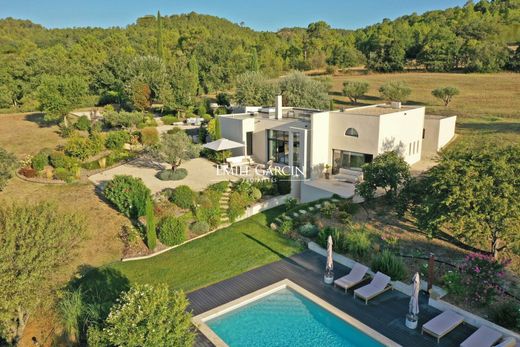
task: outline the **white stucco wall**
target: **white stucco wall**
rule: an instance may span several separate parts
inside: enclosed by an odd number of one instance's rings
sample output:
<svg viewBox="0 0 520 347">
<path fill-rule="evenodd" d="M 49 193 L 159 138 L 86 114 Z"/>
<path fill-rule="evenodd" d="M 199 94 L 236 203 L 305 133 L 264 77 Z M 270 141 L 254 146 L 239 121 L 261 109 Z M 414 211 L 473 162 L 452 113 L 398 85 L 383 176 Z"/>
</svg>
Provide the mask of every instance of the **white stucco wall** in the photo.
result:
<svg viewBox="0 0 520 347">
<path fill-rule="evenodd" d="M 378 153 L 380 154 L 390 150 L 398 150 L 403 156 L 406 161 L 410 164 L 418 162 L 421 158 L 422 138 L 422 134 L 424 123 L 425 107 L 410 109 L 380 116 L 378 147 Z"/>
<path fill-rule="evenodd" d="M 332 163 L 332 149 L 336 149 L 362 153 L 367 154 L 371 154 L 375 156 L 379 153 L 378 139 L 380 130 L 379 127 L 380 118 L 377 116 L 359 115 L 350 113 L 334 112 L 330 112 L 330 118 L 329 129 L 330 147 L 328 152 L 329 162 Z M 348 128 L 354 128 L 358 133 L 358 137 L 347 136 L 345 133 Z"/>
<path fill-rule="evenodd" d="M 254 131 L 254 121 L 253 117 L 245 119 L 239 118 L 235 118 L 227 116 L 220 116 L 219 118 L 221 130 L 221 134 L 222 138 L 224 138 L 241 143 L 246 144 L 246 133 L 250 131 Z M 233 156 L 241 156 L 246 154 L 246 147 L 241 148 L 237 148 L 231 150 Z"/>
<path fill-rule="evenodd" d="M 457 117 L 455 116 L 449 117 L 435 116 L 429 115 L 425 117 L 424 127 L 425 131 L 425 136 L 423 140 L 423 153 L 428 154 L 436 153 L 449 142 L 452 140 L 455 134 L 456 121 Z"/>
<path fill-rule="evenodd" d="M 324 164 L 331 163 L 330 156 L 330 139 L 329 132 L 330 112 L 321 112 L 319 113 L 315 113 L 311 115 L 311 127 L 309 149 L 310 158 L 309 162 L 311 174 L 309 175 L 313 178 L 318 177 L 322 174 Z"/>
</svg>

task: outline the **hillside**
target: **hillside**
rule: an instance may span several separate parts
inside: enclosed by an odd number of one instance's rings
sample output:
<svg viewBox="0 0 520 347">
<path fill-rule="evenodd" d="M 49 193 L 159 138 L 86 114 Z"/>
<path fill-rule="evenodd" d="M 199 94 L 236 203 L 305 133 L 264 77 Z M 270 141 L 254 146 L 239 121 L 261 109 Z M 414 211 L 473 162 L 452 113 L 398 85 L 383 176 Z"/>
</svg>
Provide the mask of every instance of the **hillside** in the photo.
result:
<svg viewBox="0 0 520 347">
<path fill-rule="evenodd" d="M 58 80 L 73 80 L 68 85 L 74 88 L 74 106 L 88 106 L 95 103 L 120 102 L 138 73 L 151 90 L 151 97 L 160 101 L 167 101 L 176 109 L 193 106 L 197 95 L 229 89 L 233 84 L 236 76 L 246 71 L 260 71 L 270 77 L 275 77 L 288 70 L 339 69 L 362 65 L 379 72 L 398 72 L 410 67 L 439 72 L 455 71 L 476 72 L 488 72 L 520 68 L 520 53 L 512 50 L 520 40 L 520 0 L 494 0 L 438 11 L 408 15 L 355 30 L 332 29 L 326 22 L 311 23 L 307 28 L 286 28 L 276 32 L 258 32 L 218 17 L 193 13 L 167 16 L 145 16 L 137 19 L 135 23 L 124 28 L 82 28 L 48 29 L 29 21 L 9 18 L 0 20 L 0 107 L 9 111 L 32 110 L 38 107 L 39 94 L 38 87 L 43 84 L 56 84 Z M 173 90 L 159 90 L 165 79 L 173 85 Z"/>
</svg>

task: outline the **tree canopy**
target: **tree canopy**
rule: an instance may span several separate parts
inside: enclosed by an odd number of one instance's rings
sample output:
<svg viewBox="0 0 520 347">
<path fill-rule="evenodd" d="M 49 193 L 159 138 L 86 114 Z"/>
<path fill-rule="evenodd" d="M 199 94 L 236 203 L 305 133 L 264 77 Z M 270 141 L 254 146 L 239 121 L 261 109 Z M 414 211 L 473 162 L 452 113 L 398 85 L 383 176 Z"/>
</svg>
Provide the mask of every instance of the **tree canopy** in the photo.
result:
<svg viewBox="0 0 520 347">
<path fill-rule="evenodd" d="M 191 322 L 191 315 L 187 312 L 188 302 L 183 292 L 172 292 L 165 284 L 151 285 L 133 285 L 128 292 L 122 294 L 118 302 L 111 308 L 110 312 L 101 329 L 94 326 L 88 330 L 88 345 L 93 347 L 100 346 L 119 346 L 138 347 L 169 346 L 190 347 L 194 345 L 196 334 Z"/>
<path fill-rule="evenodd" d="M 0 21 L 0 107 L 33 110 L 38 106 L 52 118 L 59 117 L 71 107 L 98 102 L 102 104 L 113 102 L 129 107 L 133 106 L 130 86 L 140 83 L 149 85 L 151 99 L 161 102 L 176 110 L 183 110 L 192 105 L 192 96 L 226 90 L 232 87 L 238 76 L 248 71 L 260 72 L 269 77 L 278 77 L 285 71 L 320 69 L 327 67 L 343 68 L 365 64 L 369 69 L 386 72 L 399 71 L 408 66 L 425 68 L 431 71 L 449 71 L 486 72 L 507 69 L 518 70 L 518 55 L 509 48 L 519 42 L 520 0 L 508 0 L 490 1 L 482 0 L 476 3 L 468 2 L 465 6 L 427 12 L 421 15 L 411 14 L 355 30 L 334 29 L 322 21 L 309 24 L 307 28 L 284 28 L 276 32 L 259 32 L 217 17 L 193 13 L 177 15 L 149 15 L 137 19 L 135 23 L 123 28 L 82 28 L 48 29 L 29 21 L 7 18 Z"/>
<path fill-rule="evenodd" d="M 172 165 L 172 170 L 176 170 L 177 168 L 183 161 L 195 158 L 199 156 L 201 150 L 201 146 L 193 143 L 186 133 L 183 131 L 178 131 L 170 134 L 166 133 L 162 135 L 159 143 L 151 148 L 149 152 L 155 158 L 159 160 L 164 161 Z"/>
<path fill-rule="evenodd" d="M 1 203 L 0 208 L 0 261 L 0 340 L 4 339 L 16 345 L 23 332 L 28 318 L 32 311 L 46 296 L 45 292 L 52 288 L 50 279 L 56 272 L 58 268 L 69 262 L 71 251 L 81 239 L 85 231 L 85 224 L 82 218 L 75 214 L 58 212 L 55 206 L 44 203 L 34 205 L 26 204 L 22 205 Z"/>
<path fill-rule="evenodd" d="M 520 162 L 520 145 L 500 146 L 494 144 L 479 143 L 478 149 L 460 145 L 443 154 L 439 164 L 428 171 L 425 177 L 414 182 L 407 189 L 411 191 L 409 195 L 410 210 L 417 220 L 418 227 L 432 235 L 445 230 L 463 242 L 469 242 L 473 245 L 478 245 L 484 250 L 496 255 L 501 251 L 507 249 L 515 252 L 519 251 L 520 203 L 518 197 L 520 193 Z"/>
</svg>

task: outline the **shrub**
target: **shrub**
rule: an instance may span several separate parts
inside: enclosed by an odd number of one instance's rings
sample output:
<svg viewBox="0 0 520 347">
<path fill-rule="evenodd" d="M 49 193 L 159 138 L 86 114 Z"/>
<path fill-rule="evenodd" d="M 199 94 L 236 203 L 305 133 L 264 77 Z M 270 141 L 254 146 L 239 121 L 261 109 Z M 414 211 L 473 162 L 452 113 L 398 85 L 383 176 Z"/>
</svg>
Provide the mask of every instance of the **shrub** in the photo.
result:
<svg viewBox="0 0 520 347">
<path fill-rule="evenodd" d="M 94 146 L 89 138 L 79 136 L 75 136 L 70 138 L 65 146 L 65 154 L 71 157 L 76 158 L 80 160 L 84 160 L 91 156 L 95 154 Z"/>
<path fill-rule="evenodd" d="M 98 132 L 94 132 L 89 135 L 90 144 L 90 155 L 94 155 L 104 150 L 105 148 L 105 135 Z"/>
<path fill-rule="evenodd" d="M 147 247 L 151 250 L 155 249 L 156 246 L 157 234 L 155 219 L 152 198 L 147 198 L 145 207 L 146 225 L 146 241 Z"/>
<path fill-rule="evenodd" d="M 230 194 L 228 211 L 228 215 L 231 222 L 237 221 L 235 220 L 244 214 L 246 208 L 249 201 L 246 194 L 235 191 Z"/>
<path fill-rule="evenodd" d="M 163 123 L 163 124 L 168 125 L 173 125 L 171 124 L 175 123 L 179 122 L 179 119 L 176 117 L 172 115 L 165 115 L 167 116 L 163 116 L 161 119 Z"/>
<path fill-rule="evenodd" d="M 348 250 L 348 246 L 347 242 L 346 233 L 342 230 L 335 228 L 329 227 L 325 227 L 319 231 L 316 241 L 321 247 L 326 248 L 327 246 L 328 235 L 332 236 L 334 247 L 335 251 L 341 253 L 346 253 Z"/>
<path fill-rule="evenodd" d="M 312 238 L 318 235 L 318 229 L 315 225 L 308 223 L 301 225 L 298 230 L 299 234 L 306 237 Z"/>
<path fill-rule="evenodd" d="M 218 105 L 221 106 L 230 106 L 231 101 L 231 97 L 228 93 L 222 92 L 221 92 L 216 95 L 216 100 Z"/>
<path fill-rule="evenodd" d="M 55 151 L 50 154 L 49 159 L 50 163 L 54 168 L 65 167 L 66 167 L 68 160 L 66 159 L 71 157 L 68 157 L 62 152 Z"/>
<path fill-rule="evenodd" d="M 520 326 L 520 306 L 515 302 L 511 301 L 509 302 L 504 302 L 493 307 L 490 312 L 490 319 L 495 323 L 508 329 L 518 329 Z"/>
<path fill-rule="evenodd" d="M 154 127 L 146 127 L 141 130 L 140 135 L 140 140 L 143 145 L 153 145 L 158 143 L 159 141 L 159 135 L 158 130 Z"/>
<path fill-rule="evenodd" d="M 291 196 L 290 196 L 285 199 L 285 210 L 288 211 L 296 207 L 297 203 L 297 199 Z"/>
<path fill-rule="evenodd" d="M 173 134 L 183 131 L 181 128 L 177 127 L 173 127 L 173 128 L 168 130 L 167 133 L 168 134 Z"/>
<path fill-rule="evenodd" d="M 350 215 L 354 215 L 358 210 L 359 209 L 359 205 L 352 202 L 352 200 L 348 199 L 349 200 L 344 200 L 340 201 L 337 205 L 339 211 L 341 211 L 349 213 Z"/>
<path fill-rule="evenodd" d="M 375 272 L 379 271 L 389 276 L 394 280 L 401 280 L 405 278 L 407 273 L 405 266 L 401 259 L 398 258 L 388 251 L 384 250 L 383 252 L 375 256 L 372 261 L 371 266 L 372 270 Z"/>
<path fill-rule="evenodd" d="M 223 193 L 227 190 L 229 186 L 229 182 L 227 181 L 220 181 L 222 182 L 215 183 L 209 186 L 208 189 L 221 193 Z"/>
<path fill-rule="evenodd" d="M 291 220 L 284 220 L 281 224 L 277 230 L 283 235 L 288 235 L 289 233 L 293 231 L 294 227 L 293 226 L 293 221 Z"/>
<path fill-rule="evenodd" d="M 150 198 L 151 194 L 150 190 L 143 183 L 142 179 L 124 175 L 116 176 L 110 181 L 109 181 L 104 189 L 104 194 L 108 200 L 114 204 L 120 212 L 131 218 L 137 218 L 145 214 L 145 208 L 147 200 Z"/>
<path fill-rule="evenodd" d="M 276 195 L 278 194 L 277 187 L 271 180 L 259 180 L 252 182 L 252 185 L 260 190 L 263 196 L 268 195 Z"/>
<path fill-rule="evenodd" d="M 219 201 L 222 194 L 217 191 L 209 189 L 204 192 L 198 196 L 197 201 L 198 207 L 195 212 L 195 216 L 197 221 L 201 221 L 205 222 L 209 224 L 211 228 L 215 228 L 220 224 L 221 216 L 220 204 Z"/>
<path fill-rule="evenodd" d="M 182 168 L 178 168 L 178 169 L 174 171 L 169 169 L 158 172 L 156 176 L 159 179 L 163 181 L 174 181 L 184 179 L 187 175 L 188 173 L 186 169 Z"/>
<path fill-rule="evenodd" d="M 203 221 L 195 221 L 191 226 L 191 231 L 196 234 L 199 235 L 204 234 L 210 231 L 210 226 L 207 222 Z"/>
<path fill-rule="evenodd" d="M 276 184 L 277 191 L 279 195 L 285 195 L 290 193 L 291 191 L 291 185 L 290 176 L 282 173 L 277 173 L 274 175 L 274 180 Z"/>
<path fill-rule="evenodd" d="M 257 188 L 255 187 L 251 187 L 250 196 L 250 198 L 254 201 L 260 200 L 262 196 L 262 195 L 261 191 Z"/>
<path fill-rule="evenodd" d="M 333 214 L 336 210 L 336 205 L 327 201 L 326 200 L 323 204 L 323 205 L 320 210 L 321 214 L 326 217 L 329 218 L 331 218 Z"/>
<path fill-rule="evenodd" d="M 54 171 L 54 175 L 55 179 L 62 180 L 69 183 L 73 181 L 75 178 L 74 172 L 66 168 L 61 168 L 56 168 Z"/>
<path fill-rule="evenodd" d="M 43 170 L 45 166 L 49 164 L 49 153 L 45 151 L 41 151 L 33 157 L 31 163 L 32 168 L 38 171 L 39 171 Z"/>
<path fill-rule="evenodd" d="M 194 193 L 189 186 L 183 185 L 181 185 L 175 189 L 172 196 L 171 201 L 181 208 L 188 209 L 192 207 L 194 203 L 195 195 Z"/>
<path fill-rule="evenodd" d="M 129 143 L 131 140 L 131 136 L 128 132 L 124 131 L 111 131 L 113 132 L 109 132 L 106 138 L 105 143 L 106 148 L 114 150 L 121 149 L 122 149 L 125 143 Z"/>
<path fill-rule="evenodd" d="M 465 260 L 459 268 L 461 276 L 461 284 L 465 290 L 463 295 L 470 304 L 481 305 L 487 305 L 493 302 L 498 295 L 502 292 L 501 286 L 503 282 L 504 272 L 508 262 L 502 262 L 495 259 L 491 256 L 484 255 L 479 253 L 471 253 L 465 257 Z"/>
<path fill-rule="evenodd" d="M 177 245 L 181 243 L 186 240 L 186 235 L 187 227 L 186 222 L 181 219 L 170 216 L 163 218 L 160 224 L 159 229 L 159 238 L 162 243 L 168 246 L 172 246 Z"/>
<path fill-rule="evenodd" d="M 34 169 L 30 167 L 24 167 L 19 170 L 19 173 L 25 177 L 29 178 L 33 178 L 37 176 L 38 174 L 38 172 Z"/>
<path fill-rule="evenodd" d="M 84 131 L 88 131 L 89 130 L 91 126 L 91 122 L 89 118 L 86 116 L 80 116 L 74 125 L 74 127 L 78 130 Z"/>
<path fill-rule="evenodd" d="M 343 224 L 348 226 L 352 224 L 352 216 L 348 213 L 344 211 L 340 211 L 337 215 L 337 217 Z"/>
<path fill-rule="evenodd" d="M 346 233 L 346 241 L 348 252 L 358 257 L 363 257 L 367 255 L 371 248 L 372 244 L 371 240 L 368 234 L 365 230 L 357 230 Z"/>
</svg>

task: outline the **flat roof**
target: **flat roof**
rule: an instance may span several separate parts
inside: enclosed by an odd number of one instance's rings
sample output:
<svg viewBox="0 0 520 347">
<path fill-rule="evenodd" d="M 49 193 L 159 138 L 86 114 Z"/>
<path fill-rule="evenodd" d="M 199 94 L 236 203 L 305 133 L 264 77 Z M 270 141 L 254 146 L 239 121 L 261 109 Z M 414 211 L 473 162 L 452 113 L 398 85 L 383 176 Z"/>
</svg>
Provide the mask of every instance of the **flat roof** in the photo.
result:
<svg viewBox="0 0 520 347">
<path fill-rule="evenodd" d="M 389 105 L 373 105 L 371 106 L 357 107 L 343 110 L 339 113 L 346 113 L 358 115 L 373 116 L 381 116 L 386 114 L 390 114 L 409 110 L 418 109 L 424 106 L 418 106 L 404 105 L 399 108 L 393 108 Z"/>
<path fill-rule="evenodd" d="M 426 114 L 425 117 L 427 119 L 443 119 L 447 118 L 456 117 L 456 115 L 436 115 Z"/>
</svg>

